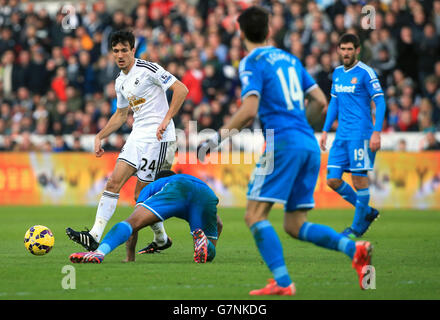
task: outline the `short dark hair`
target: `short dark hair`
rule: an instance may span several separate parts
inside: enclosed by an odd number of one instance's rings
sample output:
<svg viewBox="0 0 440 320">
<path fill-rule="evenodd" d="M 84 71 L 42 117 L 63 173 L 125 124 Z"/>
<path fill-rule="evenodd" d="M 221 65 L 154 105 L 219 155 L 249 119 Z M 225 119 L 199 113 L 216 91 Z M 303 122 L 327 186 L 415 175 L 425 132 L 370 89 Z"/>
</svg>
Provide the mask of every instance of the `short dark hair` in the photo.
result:
<svg viewBox="0 0 440 320">
<path fill-rule="evenodd" d="M 155 181 L 161 178 L 167 177 L 177 174 L 174 171 L 170 170 L 164 170 L 160 171 L 160 172 L 156 174 Z"/>
<path fill-rule="evenodd" d="M 360 45 L 360 40 L 358 36 L 354 34 L 346 33 L 340 37 L 338 44 L 338 48 L 341 44 L 351 43 L 353 44 L 355 49 L 357 49 Z"/>
<path fill-rule="evenodd" d="M 110 36 L 110 40 L 109 42 L 112 49 L 115 46 L 119 43 L 123 44 L 128 43 L 130 47 L 130 49 L 133 49 L 135 45 L 135 38 L 132 32 L 125 30 L 120 30 L 113 32 Z"/>
<path fill-rule="evenodd" d="M 245 36 L 248 40 L 254 43 L 262 43 L 266 38 L 268 34 L 269 30 L 269 12 L 265 9 L 261 7 L 257 6 L 252 6 L 247 9 L 239 16 L 237 20 L 241 29 Z"/>
</svg>

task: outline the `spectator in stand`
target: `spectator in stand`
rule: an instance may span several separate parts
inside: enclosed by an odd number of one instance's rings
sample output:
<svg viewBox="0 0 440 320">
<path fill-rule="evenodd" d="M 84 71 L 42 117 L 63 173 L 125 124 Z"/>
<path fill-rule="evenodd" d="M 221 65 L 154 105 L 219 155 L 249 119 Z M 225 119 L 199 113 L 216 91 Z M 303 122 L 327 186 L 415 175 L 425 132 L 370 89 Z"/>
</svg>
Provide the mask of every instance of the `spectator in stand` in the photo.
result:
<svg viewBox="0 0 440 320">
<path fill-rule="evenodd" d="M 204 77 L 202 81 L 202 88 L 204 97 L 208 99 L 208 100 L 212 100 L 215 96 L 218 91 L 221 90 L 224 84 L 224 80 L 220 72 L 222 71 L 217 71 L 214 64 L 206 64 L 204 68 Z"/>
<path fill-rule="evenodd" d="M 37 94 L 44 95 L 47 91 L 48 87 L 48 82 L 46 80 L 48 76 L 46 68 L 43 49 L 40 47 L 35 47 L 35 50 L 32 51 L 31 56 L 32 57 L 27 76 L 28 80 L 28 88 L 33 94 Z"/>
<path fill-rule="evenodd" d="M 75 152 L 85 152 L 86 150 L 82 147 L 81 143 L 81 139 L 78 137 L 74 137 L 73 143 L 71 149 L 68 151 Z"/>
<path fill-rule="evenodd" d="M 34 152 L 39 150 L 31 140 L 31 136 L 30 132 L 26 131 L 21 134 L 21 135 L 18 143 L 14 146 L 13 151 L 18 152 Z"/>
<path fill-rule="evenodd" d="M 390 54 L 389 49 L 385 46 L 379 47 L 377 58 L 373 58 L 371 62 L 371 66 L 377 71 L 379 81 L 386 86 L 387 80 L 390 76 L 396 65 L 396 61 Z"/>
<path fill-rule="evenodd" d="M 437 140 L 434 132 L 431 131 L 426 134 L 425 139 L 426 142 L 424 150 L 427 151 L 436 151 L 440 150 L 440 141 Z"/>
<path fill-rule="evenodd" d="M 55 135 L 55 139 L 52 151 L 55 152 L 63 152 L 70 151 L 70 149 L 65 141 L 63 136 L 61 135 Z"/>
<path fill-rule="evenodd" d="M 245 55 L 237 29 L 236 18 L 248 4 L 238 1 L 165 1 L 139 0 L 127 16 L 123 10 L 116 10 L 103 0 L 99 0 L 90 5 L 85 2 L 74 4 L 76 11 L 70 13 L 66 29 L 66 14 L 62 13 L 61 5 L 52 17 L 45 8 L 37 10 L 33 2 L 15 1 L 3 1 L 0 23 L 0 108 L 3 131 L 18 139 L 24 130 L 32 130 L 32 134 L 67 134 L 79 129 L 85 132 L 93 132 L 95 126 L 109 118 L 116 108 L 114 81 L 119 71 L 108 51 L 108 37 L 112 31 L 126 28 L 133 29 L 136 35 L 136 56 L 165 65 L 190 88 L 188 110 L 182 110 L 175 120 L 177 126 L 187 129 L 189 120 L 203 119 L 205 126 L 209 123 L 216 129 L 240 105 L 238 73 L 238 63 Z M 263 1 L 264 5 L 272 12 L 271 22 L 274 28 L 268 43 L 286 48 L 301 60 L 327 94 L 331 83 L 329 76 L 340 63 L 336 50 L 339 36 L 348 31 L 358 33 L 362 40 L 362 59 L 374 67 L 388 100 L 393 99 L 402 104 L 391 103 L 387 104 L 387 122 L 384 131 L 427 131 L 434 127 L 440 130 L 440 44 L 440 0 L 422 2 L 391 0 L 388 5 L 373 1 L 376 11 L 376 29 L 365 31 L 360 26 L 362 5 L 345 1 Z M 95 101 L 95 111 L 91 112 L 84 101 L 89 97 Z M 427 103 L 424 98 L 429 99 L 432 106 L 431 117 L 427 116 Z M 119 132 L 129 132 L 131 124 L 127 123 Z M 208 110 L 199 107 L 207 102 Z"/>
<path fill-rule="evenodd" d="M 9 151 L 14 151 L 16 144 L 16 143 L 12 138 L 11 136 L 7 135 L 6 134 L 3 138 L 3 143 L 4 144 L 0 145 L 0 151 L 11 152 Z"/>
<path fill-rule="evenodd" d="M 203 70 L 201 67 L 201 63 L 200 59 L 192 54 L 193 55 L 187 62 L 187 70 L 184 75 L 182 79 L 182 83 L 186 85 L 189 91 L 187 96 L 187 100 L 192 100 L 194 104 L 198 104 L 202 101 L 203 97 L 202 82 L 204 77 Z"/>
<path fill-rule="evenodd" d="M 402 138 L 398 140 L 396 151 L 402 152 L 406 152 L 407 150 L 407 143 L 405 139 L 403 138 Z"/>
<path fill-rule="evenodd" d="M 419 129 L 417 124 L 418 120 L 418 116 L 419 108 L 413 105 L 413 98 L 408 95 L 403 95 L 400 99 L 400 103 L 401 111 L 399 117 L 398 124 L 399 131 L 418 131 Z"/>
<path fill-rule="evenodd" d="M 0 80 L 3 84 L 3 93 L 6 98 L 10 98 L 13 96 L 14 82 L 13 72 L 14 66 L 14 54 L 12 50 L 8 50 L 4 52 L 4 53 L 1 60 L 0 71 Z"/>
<path fill-rule="evenodd" d="M 68 81 L 66 77 L 66 69 L 61 66 L 56 69 L 56 75 L 53 79 L 51 83 L 51 87 L 53 91 L 54 91 L 56 95 L 58 100 L 65 102 L 67 101 L 66 87 L 68 86 Z"/>
<path fill-rule="evenodd" d="M 398 39 L 397 50 L 398 54 L 397 63 L 397 67 L 402 70 L 404 70 L 407 75 L 413 79 L 418 79 L 418 53 L 417 45 L 414 41 L 413 34 L 411 28 L 407 26 L 403 26 L 401 30 L 400 35 L 400 39 Z"/>
<path fill-rule="evenodd" d="M 428 23 L 423 27 L 423 32 L 420 36 L 420 41 L 418 45 L 418 60 L 417 64 L 419 73 L 418 77 L 419 83 L 424 84 L 426 77 L 432 73 L 433 66 L 439 57 L 438 52 L 440 45 L 438 37 L 435 32 L 434 24 Z"/>
<path fill-rule="evenodd" d="M 410 110 L 402 110 L 400 114 L 398 124 L 397 122 L 397 127 L 399 131 L 410 132 L 414 132 L 419 130 L 417 123 L 412 118 Z"/>
<path fill-rule="evenodd" d="M 420 130 L 424 132 L 436 130 L 432 120 L 432 114 L 433 112 L 432 105 L 431 101 L 427 98 L 422 98 L 421 101 L 419 109 L 418 118 L 419 126 Z"/>
<path fill-rule="evenodd" d="M 25 87 L 29 88 L 28 79 L 28 75 L 30 71 L 30 63 L 31 57 L 29 51 L 25 50 L 21 50 L 13 70 L 13 90 L 15 91 L 20 87 Z"/>
<path fill-rule="evenodd" d="M 436 92 L 438 88 L 438 82 L 439 80 L 435 75 L 431 74 L 425 78 L 424 84 L 424 88 L 423 92 L 425 97 L 429 99 L 432 102 L 430 103 L 434 103 L 435 97 Z"/>
</svg>

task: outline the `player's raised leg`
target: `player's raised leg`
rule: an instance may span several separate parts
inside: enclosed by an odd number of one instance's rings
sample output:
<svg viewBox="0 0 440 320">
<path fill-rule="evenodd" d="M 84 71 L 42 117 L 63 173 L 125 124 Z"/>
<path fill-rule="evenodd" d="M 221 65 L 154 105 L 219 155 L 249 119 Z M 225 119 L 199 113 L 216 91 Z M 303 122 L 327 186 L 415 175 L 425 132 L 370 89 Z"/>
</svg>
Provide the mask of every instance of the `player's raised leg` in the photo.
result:
<svg viewBox="0 0 440 320">
<path fill-rule="evenodd" d="M 116 209 L 120 191 L 122 187 L 137 169 L 123 161 L 118 161 L 115 166 L 115 168 L 110 178 L 107 182 L 99 203 L 93 227 L 90 231 L 76 231 L 71 228 L 67 228 L 66 232 L 70 239 L 82 245 L 86 249 L 90 251 L 95 250 L 98 246 L 106 225 L 113 215 Z"/>
<path fill-rule="evenodd" d="M 327 185 L 341 196 L 345 200 L 350 203 L 354 207 L 356 204 L 356 193 L 351 186 L 342 179 L 345 168 L 349 167 L 350 160 L 346 150 L 348 146 L 348 141 L 336 139 L 333 144 L 330 150 L 328 158 L 327 171 Z"/>
<path fill-rule="evenodd" d="M 127 220 L 120 222 L 111 228 L 111 230 L 107 233 L 96 251 L 92 252 L 85 252 L 75 253 L 70 256 L 70 260 L 74 263 L 101 263 L 106 255 L 113 251 L 115 248 L 124 243 L 129 239 L 133 232 L 137 232 L 144 227 L 150 225 L 159 221 L 159 218 L 148 209 L 142 206 L 137 206 L 133 213 Z"/>
<path fill-rule="evenodd" d="M 369 188 L 369 181 L 366 170 L 363 172 L 356 172 L 352 173 L 352 177 L 353 183 L 357 191 L 357 199 L 355 208 L 355 212 L 351 228 L 354 232 L 352 233 L 356 236 L 362 236 L 369 228 L 372 222 L 378 218 L 379 214 L 378 210 L 369 206 L 370 195 Z"/>
<path fill-rule="evenodd" d="M 291 212 L 286 212 L 284 222 L 285 231 L 292 237 L 305 241 L 313 243 L 318 246 L 334 250 L 343 252 L 351 259 L 353 259 L 356 249 L 356 245 L 354 241 L 340 234 L 330 227 L 325 225 L 307 222 L 307 210 L 298 210 Z"/>
<path fill-rule="evenodd" d="M 194 261 L 197 263 L 204 263 L 213 261 L 216 255 L 216 244 L 223 225 L 217 213 L 217 209 L 218 199 L 210 188 L 199 188 L 199 191 L 197 203 L 190 205 L 188 209 L 188 220 L 192 235 L 193 235 L 194 249 Z"/>
<path fill-rule="evenodd" d="M 271 224 L 267 219 L 268 215 L 273 203 L 248 200 L 245 217 L 245 222 L 251 231 L 260 254 L 273 275 L 274 280 L 270 280 L 268 284 L 264 288 L 250 291 L 249 295 L 294 295 L 296 291 L 295 287 L 289 275 L 285 264 L 283 250 L 281 242 L 275 230 Z"/>
<path fill-rule="evenodd" d="M 347 255 L 352 262 L 352 266 L 357 272 L 361 289 L 364 289 L 362 284 L 365 271 L 364 266 L 371 264 L 372 247 L 370 243 L 366 241 L 360 241 L 356 242 L 335 231 L 335 230 L 330 227 L 325 225 L 307 222 L 307 210 L 298 210 L 291 212 L 286 212 L 285 216 L 284 225 L 285 231 L 291 236 L 300 240 L 310 242 L 318 246 L 329 249 L 339 251 Z"/>
</svg>

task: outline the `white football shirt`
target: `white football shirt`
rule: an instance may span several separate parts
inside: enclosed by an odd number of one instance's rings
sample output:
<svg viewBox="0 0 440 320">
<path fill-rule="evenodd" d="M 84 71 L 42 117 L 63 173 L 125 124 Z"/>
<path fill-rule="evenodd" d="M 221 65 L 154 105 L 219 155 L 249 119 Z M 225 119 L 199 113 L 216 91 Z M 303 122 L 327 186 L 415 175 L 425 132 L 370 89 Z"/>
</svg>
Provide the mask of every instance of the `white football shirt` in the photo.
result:
<svg viewBox="0 0 440 320">
<path fill-rule="evenodd" d="M 134 119 L 132 134 L 143 141 L 152 142 L 157 142 L 156 131 L 169 109 L 169 107 L 166 95 L 166 90 L 177 80 L 174 76 L 157 64 L 136 58 L 135 62 L 127 75 L 121 71 L 115 82 L 115 88 L 117 96 L 117 108 L 125 108 L 130 106 L 133 111 Z M 172 141 L 176 141 L 174 123 L 172 119 L 163 135 L 161 142 Z"/>
</svg>

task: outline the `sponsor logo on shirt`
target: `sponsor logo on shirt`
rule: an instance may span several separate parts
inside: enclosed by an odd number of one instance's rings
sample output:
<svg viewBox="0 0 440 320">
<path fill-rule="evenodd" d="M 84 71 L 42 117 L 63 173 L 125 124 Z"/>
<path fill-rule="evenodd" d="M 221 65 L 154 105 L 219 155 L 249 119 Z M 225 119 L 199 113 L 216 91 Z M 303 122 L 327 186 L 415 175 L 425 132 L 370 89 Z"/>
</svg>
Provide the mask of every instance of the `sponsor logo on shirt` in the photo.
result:
<svg viewBox="0 0 440 320">
<path fill-rule="evenodd" d="M 132 96 L 127 99 L 128 100 L 131 107 L 134 112 L 136 112 L 140 110 L 142 104 L 146 102 L 146 99 L 145 99 L 141 97 Z"/>
<path fill-rule="evenodd" d="M 355 85 L 350 86 L 346 86 L 338 84 L 335 85 L 335 90 L 336 92 L 347 93 L 354 93 L 355 91 Z"/>
</svg>

